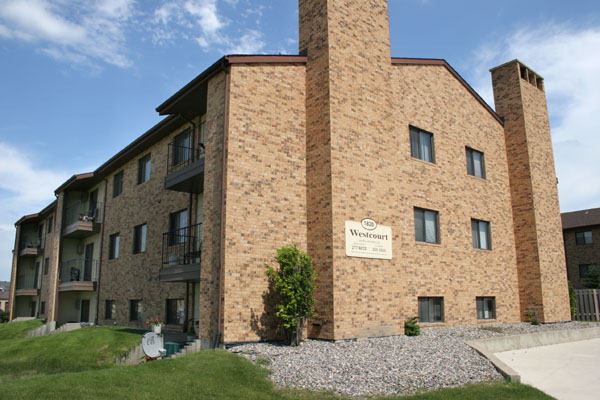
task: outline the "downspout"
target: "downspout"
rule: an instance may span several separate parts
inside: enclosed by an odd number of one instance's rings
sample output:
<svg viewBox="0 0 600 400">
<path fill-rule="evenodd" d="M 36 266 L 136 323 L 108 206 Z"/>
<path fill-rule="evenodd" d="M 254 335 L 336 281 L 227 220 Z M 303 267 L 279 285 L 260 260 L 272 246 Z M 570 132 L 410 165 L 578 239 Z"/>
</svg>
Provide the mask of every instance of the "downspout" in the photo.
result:
<svg viewBox="0 0 600 400">
<path fill-rule="evenodd" d="M 106 219 L 106 207 L 108 184 L 108 180 L 104 177 L 105 187 L 104 200 L 103 205 L 102 216 L 102 220 L 100 236 L 100 248 L 98 264 L 97 289 L 97 297 L 96 312 L 94 324 L 98 326 L 99 317 L 100 299 L 101 275 L 102 257 L 103 253 L 104 231 Z"/>
<path fill-rule="evenodd" d="M 225 214 L 227 171 L 227 160 L 229 112 L 230 90 L 230 71 L 227 66 L 227 61 L 223 61 L 222 68 L 225 73 L 225 89 L 224 110 L 223 133 L 222 164 L 222 185 L 221 208 L 221 224 L 220 228 L 221 232 L 220 243 L 220 260 L 219 283 L 218 311 L 217 332 L 214 348 L 218 347 L 223 335 L 223 331 L 221 321 L 223 321 L 223 303 L 224 281 L 223 277 L 225 250 Z"/>
</svg>

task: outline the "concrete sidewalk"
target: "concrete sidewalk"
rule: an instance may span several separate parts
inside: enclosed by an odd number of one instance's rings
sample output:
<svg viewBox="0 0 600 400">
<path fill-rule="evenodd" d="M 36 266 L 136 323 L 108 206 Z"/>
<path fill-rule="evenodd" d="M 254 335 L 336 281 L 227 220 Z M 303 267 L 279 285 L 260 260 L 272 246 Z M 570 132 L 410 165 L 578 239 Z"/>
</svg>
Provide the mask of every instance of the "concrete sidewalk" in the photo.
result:
<svg viewBox="0 0 600 400">
<path fill-rule="evenodd" d="M 595 339 L 578 341 L 517 350 L 512 350 L 494 353 L 496 357 L 513 369 L 520 375 L 522 383 L 531 385 L 560 400 L 573 400 L 600 399 L 600 338 Z"/>
</svg>

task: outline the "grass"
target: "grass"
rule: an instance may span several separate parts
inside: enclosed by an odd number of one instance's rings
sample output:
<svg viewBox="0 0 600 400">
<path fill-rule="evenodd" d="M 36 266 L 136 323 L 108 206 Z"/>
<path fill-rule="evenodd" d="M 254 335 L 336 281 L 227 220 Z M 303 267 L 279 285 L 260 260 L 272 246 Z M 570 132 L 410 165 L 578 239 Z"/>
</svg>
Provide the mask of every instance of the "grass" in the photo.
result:
<svg viewBox="0 0 600 400">
<path fill-rule="evenodd" d="M 11 339 L 22 338 L 26 337 L 27 332 L 40 326 L 44 324 L 40 319 L 31 320 L 11 323 L 4 323 L 0 324 L 0 340 L 6 340 Z"/>
<path fill-rule="evenodd" d="M 115 358 L 140 342 L 141 332 L 125 328 L 105 327 L 89 327 L 69 332 L 34 338 L 20 338 L 3 341 L 0 347 L 0 383 L 28 377 L 111 367 L 115 365 Z"/>
</svg>

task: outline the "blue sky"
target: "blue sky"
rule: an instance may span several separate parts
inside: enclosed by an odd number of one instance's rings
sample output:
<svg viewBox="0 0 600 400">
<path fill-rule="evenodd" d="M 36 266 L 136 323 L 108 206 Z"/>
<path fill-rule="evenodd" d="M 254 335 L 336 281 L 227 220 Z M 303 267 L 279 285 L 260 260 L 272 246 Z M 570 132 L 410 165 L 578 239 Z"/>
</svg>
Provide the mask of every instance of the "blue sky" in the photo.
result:
<svg viewBox="0 0 600 400">
<path fill-rule="evenodd" d="M 0 0 L 0 280 L 9 280 L 14 236 L 14 222 L 23 215 L 36 212 L 54 199 L 53 190 L 72 174 L 91 171 L 160 120 L 154 108 L 224 54 L 296 54 L 298 38 L 297 0 L 144 0 Z M 492 2 L 477 0 L 389 0 L 392 55 L 398 57 L 444 58 L 493 106 L 489 69 L 517 57 L 544 77 L 549 106 L 562 212 L 600 206 L 600 186 L 594 176 L 600 176 L 600 73 L 600 4 L 596 1 L 537 0 Z"/>
</svg>

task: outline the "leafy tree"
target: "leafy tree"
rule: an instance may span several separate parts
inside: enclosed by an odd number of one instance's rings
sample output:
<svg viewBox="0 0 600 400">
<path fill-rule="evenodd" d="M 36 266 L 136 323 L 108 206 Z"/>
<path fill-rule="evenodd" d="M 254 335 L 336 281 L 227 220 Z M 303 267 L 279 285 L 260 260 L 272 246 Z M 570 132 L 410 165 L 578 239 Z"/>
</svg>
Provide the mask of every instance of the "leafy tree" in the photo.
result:
<svg viewBox="0 0 600 400">
<path fill-rule="evenodd" d="M 301 340 L 304 325 L 307 319 L 315 316 L 314 309 L 314 287 L 315 272 L 312 263 L 312 258 L 292 244 L 284 246 L 277 250 L 276 260 L 280 267 L 277 271 L 266 263 L 266 272 L 278 297 L 277 312 L 280 322 L 280 326 L 287 344 L 294 346 L 298 345 Z"/>
<path fill-rule="evenodd" d="M 597 266 L 589 272 L 583 281 L 583 285 L 587 288 L 592 289 L 600 289 L 600 268 Z"/>
</svg>

